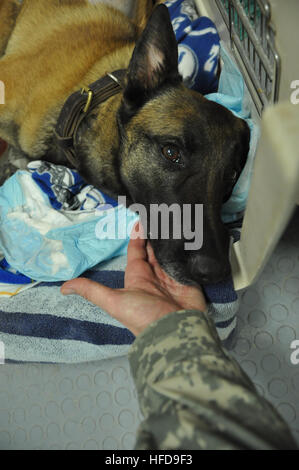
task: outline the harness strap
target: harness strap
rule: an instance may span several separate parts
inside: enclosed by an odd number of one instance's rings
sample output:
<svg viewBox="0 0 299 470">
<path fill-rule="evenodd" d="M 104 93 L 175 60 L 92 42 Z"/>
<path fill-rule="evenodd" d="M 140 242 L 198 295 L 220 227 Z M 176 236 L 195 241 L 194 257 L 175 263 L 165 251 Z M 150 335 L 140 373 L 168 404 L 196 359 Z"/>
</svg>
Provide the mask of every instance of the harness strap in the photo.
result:
<svg viewBox="0 0 299 470">
<path fill-rule="evenodd" d="M 75 147 L 76 137 L 77 132 L 81 123 L 97 106 L 111 97 L 121 92 L 122 88 L 122 82 L 126 73 L 125 68 L 106 75 L 92 84 L 87 88 L 82 88 L 81 90 L 74 93 L 67 99 L 60 113 L 54 132 L 58 145 L 63 151 L 69 162 L 76 167 L 78 166 Z"/>
</svg>

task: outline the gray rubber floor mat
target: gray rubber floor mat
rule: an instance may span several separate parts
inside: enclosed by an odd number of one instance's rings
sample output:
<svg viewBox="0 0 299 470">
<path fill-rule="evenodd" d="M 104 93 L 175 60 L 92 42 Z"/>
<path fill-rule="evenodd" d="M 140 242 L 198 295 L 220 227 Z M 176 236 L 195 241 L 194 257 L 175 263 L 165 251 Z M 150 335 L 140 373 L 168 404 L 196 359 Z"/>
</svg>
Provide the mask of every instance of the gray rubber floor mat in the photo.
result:
<svg viewBox="0 0 299 470">
<path fill-rule="evenodd" d="M 83 449 L 130 449 L 134 447 L 136 429 L 141 417 L 139 413 L 134 386 L 126 357 L 94 363 L 74 365 L 5 365 L 0 367 L 0 449 L 66 449 L 70 450 Z"/>
<path fill-rule="evenodd" d="M 130 373 L 128 360 L 125 357 L 96 363 L 73 365 L 0 365 L 0 449 L 133 449 L 136 430 L 141 419 L 134 385 Z M 299 336 L 299 328 L 297 317 L 299 310 L 299 211 L 297 211 L 262 275 L 256 284 L 240 294 L 242 300 L 237 331 L 231 343 L 231 352 L 254 382 L 259 392 L 269 399 L 286 419 L 299 443 L 299 365 L 291 364 L 291 342 Z"/>
<path fill-rule="evenodd" d="M 255 384 L 260 393 L 273 403 L 292 429 L 295 439 L 299 444 L 299 365 L 296 360 L 299 356 L 296 352 L 299 348 L 299 341 L 295 349 L 291 348 L 293 341 L 299 340 L 299 207 L 257 283 L 241 294 L 242 306 L 238 315 L 238 327 L 233 343 L 232 353 Z"/>
</svg>

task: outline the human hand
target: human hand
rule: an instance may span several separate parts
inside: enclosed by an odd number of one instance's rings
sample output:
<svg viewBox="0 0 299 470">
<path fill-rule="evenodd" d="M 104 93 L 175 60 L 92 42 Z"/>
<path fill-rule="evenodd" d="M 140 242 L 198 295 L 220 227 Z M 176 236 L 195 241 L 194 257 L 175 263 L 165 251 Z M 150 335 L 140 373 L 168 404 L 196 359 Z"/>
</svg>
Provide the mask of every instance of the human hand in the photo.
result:
<svg viewBox="0 0 299 470">
<path fill-rule="evenodd" d="M 175 311 L 185 309 L 197 309 L 202 311 L 206 310 L 206 303 L 201 289 L 196 287 L 183 285 L 168 276 L 159 265 L 149 241 L 142 238 L 131 239 L 128 248 L 128 257 L 123 289 L 113 289 L 91 280 L 80 278 L 65 282 L 61 288 L 61 293 L 65 295 L 78 294 L 103 309 L 125 326 L 136 336 L 152 323 L 161 317 Z M 133 229 L 138 230 L 135 225 Z"/>
</svg>

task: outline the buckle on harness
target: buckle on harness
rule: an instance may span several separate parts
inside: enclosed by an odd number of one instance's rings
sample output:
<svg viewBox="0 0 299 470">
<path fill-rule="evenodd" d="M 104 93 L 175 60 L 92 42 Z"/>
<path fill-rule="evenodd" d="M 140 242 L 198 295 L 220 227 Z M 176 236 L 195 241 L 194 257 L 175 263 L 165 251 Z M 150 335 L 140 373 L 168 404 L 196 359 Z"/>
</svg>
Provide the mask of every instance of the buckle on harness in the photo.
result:
<svg viewBox="0 0 299 470">
<path fill-rule="evenodd" d="M 91 89 L 87 87 L 83 87 L 81 90 L 81 94 L 82 96 L 85 92 L 86 93 L 88 94 L 87 99 L 85 106 L 83 110 L 84 113 L 88 113 L 86 112 L 88 111 L 93 97 L 93 93 Z"/>
</svg>

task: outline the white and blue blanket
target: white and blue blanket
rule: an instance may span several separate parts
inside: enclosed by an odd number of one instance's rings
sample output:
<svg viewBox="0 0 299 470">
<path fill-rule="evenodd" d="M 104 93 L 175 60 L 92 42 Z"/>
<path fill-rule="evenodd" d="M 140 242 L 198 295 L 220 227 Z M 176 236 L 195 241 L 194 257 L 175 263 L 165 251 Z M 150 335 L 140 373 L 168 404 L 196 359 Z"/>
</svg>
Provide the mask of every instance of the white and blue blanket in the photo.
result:
<svg viewBox="0 0 299 470">
<path fill-rule="evenodd" d="M 105 312 L 78 296 L 63 296 L 59 293 L 62 281 L 83 275 L 111 287 L 123 288 L 127 248 L 129 236 L 113 240 L 95 236 L 99 222 L 104 217 L 120 221 L 121 229 L 125 225 L 127 235 L 137 219 L 136 215 L 91 186 L 87 186 L 75 171 L 43 162 L 32 162 L 26 171 L 19 171 L 0 188 L 0 268 L 0 339 L 5 345 L 6 360 L 20 362 L 74 363 L 105 359 L 126 354 L 134 338 L 130 332 Z M 186 64 L 184 79 L 197 90 L 202 92 L 208 89 L 212 93 L 208 97 L 226 106 L 249 123 L 252 132 L 251 149 L 247 164 L 223 213 L 223 219 L 227 222 L 236 220 L 245 209 L 258 133 L 257 126 L 251 121 L 242 77 L 226 52 L 221 47 L 220 52 L 223 64 L 218 91 L 216 75 L 218 59 L 210 49 L 220 41 L 212 21 L 203 18 L 197 19 L 190 1 L 177 0 L 168 2 L 181 51 L 198 47 L 202 55 L 194 74 L 186 52 L 180 52 L 181 64 Z M 205 286 L 209 312 L 214 320 L 221 339 L 226 339 L 235 328 L 238 298 L 231 281 L 213 286 Z M 204 64 L 213 62 L 214 66 L 208 71 Z M 200 89 L 201 82 L 208 88 Z M 204 47 L 205 35 L 208 46 Z M 190 36 L 191 31 L 199 33 Z"/>
<path fill-rule="evenodd" d="M 218 69 L 220 53 L 220 39 L 214 23 L 207 17 L 199 17 L 194 6 L 194 0 L 171 0 L 165 3 L 168 7 L 177 41 L 178 43 L 179 71 L 183 78 L 185 85 L 203 94 L 216 92 L 218 88 Z"/>
</svg>

